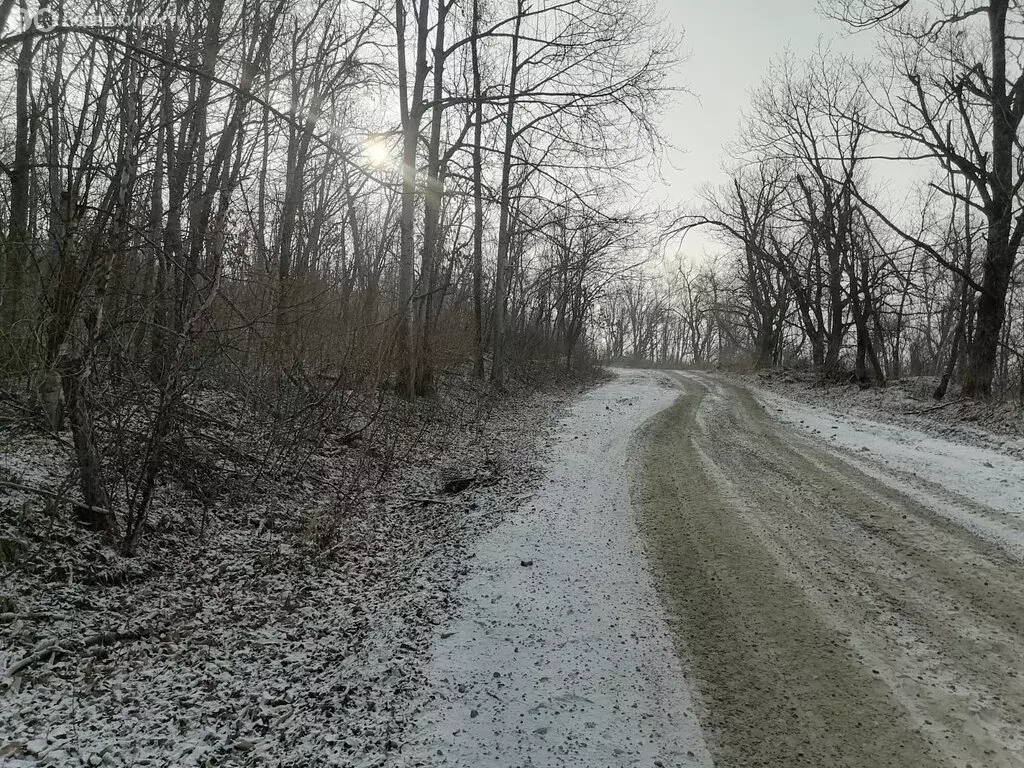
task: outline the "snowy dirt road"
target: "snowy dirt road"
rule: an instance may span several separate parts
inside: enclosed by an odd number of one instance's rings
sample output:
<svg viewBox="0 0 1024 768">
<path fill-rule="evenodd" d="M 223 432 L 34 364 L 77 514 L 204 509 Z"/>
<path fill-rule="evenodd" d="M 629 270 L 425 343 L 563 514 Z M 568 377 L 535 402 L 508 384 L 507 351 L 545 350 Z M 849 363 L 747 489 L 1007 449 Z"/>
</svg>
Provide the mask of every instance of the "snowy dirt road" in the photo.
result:
<svg viewBox="0 0 1024 768">
<path fill-rule="evenodd" d="M 717 766 L 970 766 L 988 768 L 1024 765 L 1024 568 L 1020 558 L 1023 463 L 991 452 L 930 439 L 906 430 L 831 414 L 767 395 L 763 404 L 749 390 L 710 375 L 671 374 L 683 391 L 680 399 L 645 424 L 632 462 L 632 495 L 684 660 L 696 682 L 703 726 Z"/>
<path fill-rule="evenodd" d="M 421 716 L 418 738 L 403 751 L 407 765 L 458 766 L 462 768 L 549 766 L 596 768 L 631 766 L 711 766 L 690 695 L 644 554 L 642 539 L 629 510 L 626 464 L 635 432 L 645 420 L 672 404 L 680 391 L 667 376 L 625 371 L 615 380 L 580 397 L 558 427 L 546 473 L 537 493 L 512 517 L 478 543 L 463 589 L 460 619 L 439 634 L 429 675 L 431 704 Z"/>
<path fill-rule="evenodd" d="M 419 718 L 416 740 L 403 751 L 404 765 L 487 766 L 709 766 L 870 766 L 999 768 L 1024 765 L 1024 577 L 1020 509 L 1024 464 L 997 454 L 811 408 L 705 374 L 624 371 L 617 380 L 580 397 L 559 427 L 540 491 L 477 546 L 463 590 L 460 618 L 439 633 L 429 673 L 429 703 Z"/>
</svg>

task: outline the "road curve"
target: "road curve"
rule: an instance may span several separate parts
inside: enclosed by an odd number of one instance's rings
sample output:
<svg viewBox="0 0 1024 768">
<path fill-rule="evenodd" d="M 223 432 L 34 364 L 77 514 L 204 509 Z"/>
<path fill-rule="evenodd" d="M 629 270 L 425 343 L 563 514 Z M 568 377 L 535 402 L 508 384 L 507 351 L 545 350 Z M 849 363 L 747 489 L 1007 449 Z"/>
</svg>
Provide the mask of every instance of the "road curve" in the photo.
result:
<svg viewBox="0 0 1024 768">
<path fill-rule="evenodd" d="M 895 488 L 863 473 L 849 456 L 774 420 L 747 389 L 708 374 L 673 374 L 682 392 L 676 403 L 649 419 L 636 437 L 630 467 L 630 495 L 681 654 L 698 689 L 703 726 L 717 767 L 798 766 L 1006 768 L 1024 763 L 1024 565 L 1001 548 L 930 509 L 913 487 Z"/>
</svg>

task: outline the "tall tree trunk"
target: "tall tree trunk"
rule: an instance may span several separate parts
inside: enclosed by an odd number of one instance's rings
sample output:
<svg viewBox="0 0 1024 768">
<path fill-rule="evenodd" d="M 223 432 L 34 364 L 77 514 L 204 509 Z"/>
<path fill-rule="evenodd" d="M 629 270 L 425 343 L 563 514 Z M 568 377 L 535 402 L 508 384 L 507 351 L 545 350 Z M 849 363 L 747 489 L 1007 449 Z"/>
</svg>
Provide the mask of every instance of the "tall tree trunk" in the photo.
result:
<svg viewBox="0 0 1024 768">
<path fill-rule="evenodd" d="M 282 205 L 278 243 L 278 281 L 277 332 L 278 352 L 283 353 L 288 344 L 292 324 L 295 320 L 293 310 L 300 297 L 296 295 L 306 265 L 296 258 L 296 232 L 300 209 L 306 186 L 304 175 L 309 157 L 315 122 L 319 116 L 322 98 L 319 93 L 313 96 L 304 127 L 292 135 L 289 143 L 284 198 Z M 211 200 L 214 181 L 211 177 Z M 224 148 L 231 147 L 222 141 Z M 228 136 L 227 130 L 221 137 Z"/>
<path fill-rule="evenodd" d="M 403 0 L 396 0 L 396 29 L 398 49 L 398 71 L 401 118 L 403 132 L 401 209 L 399 226 L 400 244 L 397 349 L 398 356 L 396 390 L 409 400 L 415 396 L 416 365 L 413 329 L 414 252 L 415 248 L 414 222 L 416 198 L 416 170 L 420 124 L 423 112 L 423 99 L 427 70 L 427 49 L 429 0 L 418 0 L 416 57 L 411 93 L 409 88 L 405 49 L 407 16 Z"/>
<path fill-rule="evenodd" d="M 1013 227 L 1013 204 L 1014 144 L 1016 137 L 1016 128 L 1013 117 L 1016 107 L 1007 92 L 1006 73 L 1006 19 L 1009 0 L 994 0 L 988 10 L 992 65 L 991 90 L 992 131 L 991 174 L 991 203 L 988 210 L 988 231 L 974 336 L 968 351 L 969 362 L 964 379 L 964 394 L 969 397 L 986 398 L 991 397 L 1001 329 L 1005 320 L 1006 298 L 1016 254 L 1017 243 L 1010 240 Z"/>
<path fill-rule="evenodd" d="M 16 65 L 15 106 L 15 136 L 14 157 L 10 172 L 10 217 L 0 290 L 0 317 L 12 336 L 11 345 L 17 347 L 17 321 L 19 317 L 18 306 L 22 299 L 26 266 L 30 258 L 29 206 L 32 146 L 30 90 L 33 65 L 34 37 L 28 36 L 22 41 Z M 23 13 L 26 6 L 22 3 Z"/>
<path fill-rule="evenodd" d="M 427 394 L 433 387 L 432 334 L 434 322 L 434 295 L 436 287 L 436 269 L 435 262 L 439 244 L 439 230 L 443 191 L 443 178 L 440 147 L 443 110 L 443 80 L 445 57 L 445 28 L 448 9 L 448 0 L 437 0 L 437 13 L 433 59 L 433 87 L 430 130 L 427 152 L 427 179 L 424 200 L 424 222 L 422 252 L 418 294 L 415 298 L 417 329 L 416 373 L 415 390 L 417 395 Z"/>
<path fill-rule="evenodd" d="M 517 0 L 517 13 L 511 45 L 510 80 L 508 91 L 500 193 L 500 208 L 498 246 L 495 274 L 492 332 L 492 357 L 491 380 L 499 386 L 503 383 L 505 362 L 505 347 L 504 343 L 506 311 L 506 272 L 510 247 L 511 219 L 511 177 L 512 157 L 515 141 L 515 126 L 514 122 L 520 64 L 518 59 L 521 25 L 524 12 L 524 0 Z"/>
<path fill-rule="evenodd" d="M 838 371 L 839 361 L 843 346 L 844 336 L 844 306 L 842 298 L 843 290 L 841 256 L 834 244 L 829 246 L 828 265 L 828 290 L 829 298 L 828 327 L 826 349 L 823 364 L 823 369 L 825 376 L 834 376 Z"/>
<path fill-rule="evenodd" d="M 481 380 L 484 376 L 483 292 L 483 228 L 484 224 L 483 193 L 482 137 L 483 121 L 483 100 L 479 54 L 479 38 L 481 21 L 480 0 L 473 0 L 471 43 L 473 82 L 473 96 L 475 104 L 474 138 L 473 149 L 473 190 L 474 202 L 473 225 L 473 298 L 474 320 L 474 373 Z"/>
<path fill-rule="evenodd" d="M 964 380 L 964 396 L 978 398 L 987 398 L 991 396 L 996 369 L 1000 333 L 1006 317 L 1005 306 L 1012 268 L 1013 258 L 1004 236 L 1008 231 L 1009 218 L 1005 221 L 997 220 L 990 226 L 986 257 L 983 267 L 982 290 L 978 299 L 974 336 L 968 351 L 969 362 Z"/>
<path fill-rule="evenodd" d="M 934 399 L 942 400 L 945 396 L 958 363 L 962 364 L 962 347 L 966 342 L 968 334 L 968 321 L 971 308 L 971 301 L 972 289 L 966 279 L 961 279 L 961 287 L 958 317 L 951 349 L 947 363 L 939 384 L 933 394 Z M 964 273 L 970 276 L 973 266 L 973 237 L 971 229 L 971 209 L 968 197 L 970 189 L 965 187 L 964 206 Z"/>
</svg>

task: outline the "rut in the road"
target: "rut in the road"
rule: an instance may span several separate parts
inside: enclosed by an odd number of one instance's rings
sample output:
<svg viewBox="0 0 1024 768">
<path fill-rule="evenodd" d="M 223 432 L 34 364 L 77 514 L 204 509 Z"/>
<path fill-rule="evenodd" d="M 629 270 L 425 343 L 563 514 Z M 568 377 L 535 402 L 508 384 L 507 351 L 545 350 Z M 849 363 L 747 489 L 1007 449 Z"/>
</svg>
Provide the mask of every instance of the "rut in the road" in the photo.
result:
<svg viewBox="0 0 1024 768">
<path fill-rule="evenodd" d="M 1024 689 L 1016 671 L 1021 660 L 1024 569 L 995 548 L 930 512 L 907 496 L 875 482 L 833 452 L 796 435 L 774 422 L 745 390 L 704 378 L 682 377 L 683 394 L 674 406 L 650 420 L 640 435 L 631 488 L 684 653 L 692 665 L 704 703 L 704 717 L 718 766 L 1008 766 L 1024 764 L 1018 756 Z"/>
</svg>

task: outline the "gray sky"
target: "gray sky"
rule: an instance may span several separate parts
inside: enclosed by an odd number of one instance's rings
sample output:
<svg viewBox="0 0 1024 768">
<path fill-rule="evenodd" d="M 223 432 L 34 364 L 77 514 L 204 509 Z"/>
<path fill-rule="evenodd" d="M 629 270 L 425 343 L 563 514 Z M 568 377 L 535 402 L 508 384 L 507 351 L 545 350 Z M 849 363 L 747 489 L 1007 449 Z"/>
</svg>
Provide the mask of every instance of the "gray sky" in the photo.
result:
<svg viewBox="0 0 1024 768">
<path fill-rule="evenodd" d="M 657 0 L 673 26 L 685 30 L 684 48 L 691 54 L 680 70 L 677 84 L 688 86 L 695 96 L 682 95 L 664 118 L 665 135 L 682 151 L 671 152 L 663 169 L 667 184 L 660 195 L 676 206 L 694 200 L 701 186 L 724 182 L 721 166 L 724 156 L 723 145 L 734 138 L 742 113 L 747 109 L 750 91 L 759 84 L 771 60 L 789 48 L 799 57 L 812 53 L 821 40 L 832 43 L 832 48 L 869 56 L 873 45 L 868 35 L 849 36 L 844 26 L 818 15 L 815 0 L 733 0 L 724 3 L 713 0 Z M 700 257 L 706 248 L 713 249 L 714 243 L 694 232 L 686 237 L 683 252 L 692 257 Z"/>
</svg>

